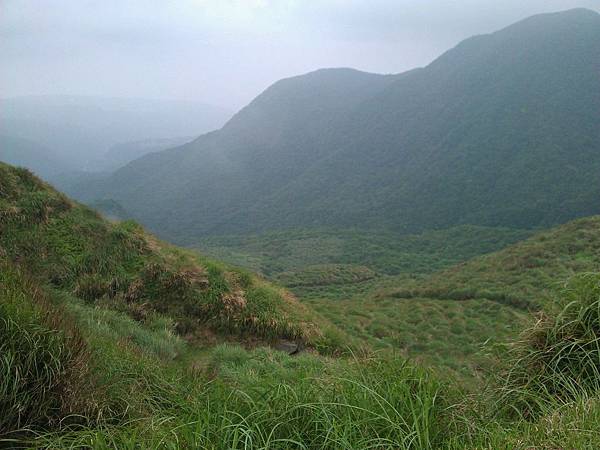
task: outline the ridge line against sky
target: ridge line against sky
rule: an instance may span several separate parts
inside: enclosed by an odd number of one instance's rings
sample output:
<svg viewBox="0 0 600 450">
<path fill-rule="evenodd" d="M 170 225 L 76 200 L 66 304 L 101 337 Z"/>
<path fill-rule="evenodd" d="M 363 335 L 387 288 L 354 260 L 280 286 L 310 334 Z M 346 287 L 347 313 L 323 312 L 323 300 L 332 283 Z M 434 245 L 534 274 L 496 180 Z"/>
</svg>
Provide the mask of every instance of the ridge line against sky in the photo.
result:
<svg viewBox="0 0 600 450">
<path fill-rule="evenodd" d="M 397 73 L 425 65 L 462 40 L 473 35 L 492 32 L 534 14 L 583 7 L 600 12 L 600 0 L 426 0 L 214 0 L 0 0 L 0 97 L 46 94 L 185 99 L 239 109 L 271 84 L 279 79 L 325 67 L 349 67 L 375 73 Z"/>
</svg>

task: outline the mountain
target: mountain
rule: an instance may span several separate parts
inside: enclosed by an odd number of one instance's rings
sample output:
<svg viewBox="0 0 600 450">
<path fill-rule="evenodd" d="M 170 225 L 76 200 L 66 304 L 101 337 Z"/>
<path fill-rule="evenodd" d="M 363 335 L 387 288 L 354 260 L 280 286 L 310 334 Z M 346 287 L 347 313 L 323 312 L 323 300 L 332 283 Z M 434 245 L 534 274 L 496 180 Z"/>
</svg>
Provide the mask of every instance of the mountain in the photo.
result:
<svg viewBox="0 0 600 450">
<path fill-rule="evenodd" d="M 119 143 L 114 145 L 103 155 L 98 159 L 97 166 L 101 171 L 110 172 L 116 170 L 130 162 L 147 154 L 179 146 L 194 139 L 190 137 L 174 137 L 170 138 L 148 139 L 136 141 Z"/>
<path fill-rule="evenodd" d="M 600 168 L 600 14 L 580 8 L 564 12 L 534 16 L 492 34 L 467 39 L 424 68 L 399 75 L 382 76 L 345 69 L 323 70 L 277 82 L 232 118 L 222 129 L 205 135 L 184 146 L 143 157 L 115 173 L 100 188 L 81 193 L 83 199 L 113 198 L 135 217 L 160 234 L 183 243 L 196 236 L 324 226 L 394 229 L 405 233 L 464 224 L 526 228 L 546 226 L 599 212 L 600 184 L 594 181 Z"/>
<path fill-rule="evenodd" d="M 145 155 L 180 145 L 191 140 L 191 138 L 174 138 L 150 139 L 116 144 L 103 154 L 95 157 L 88 165 L 94 170 L 63 170 L 58 173 L 46 176 L 46 180 L 50 182 L 63 192 L 71 196 L 78 196 L 81 192 L 85 192 L 97 185 L 101 185 L 116 170 L 132 161 Z M 105 199 L 96 199 L 89 204 L 94 208 L 106 212 L 113 216 L 115 211 L 112 206 L 106 210 L 98 205 L 106 206 L 110 203 L 116 204 L 115 200 Z M 116 217 L 130 217 L 120 206 Z M 29 167 L 26 163 L 22 166 Z"/>
<path fill-rule="evenodd" d="M 102 157 L 115 145 L 130 141 L 177 138 L 207 132 L 221 127 L 230 116 L 229 111 L 219 107 L 191 101 L 113 98 L 77 96 L 25 96 L 1 99 L 2 107 L 0 111 L 0 133 L 32 140 L 54 149 L 64 160 L 69 161 L 74 168 L 80 170 L 105 170 L 101 165 Z"/>
</svg>

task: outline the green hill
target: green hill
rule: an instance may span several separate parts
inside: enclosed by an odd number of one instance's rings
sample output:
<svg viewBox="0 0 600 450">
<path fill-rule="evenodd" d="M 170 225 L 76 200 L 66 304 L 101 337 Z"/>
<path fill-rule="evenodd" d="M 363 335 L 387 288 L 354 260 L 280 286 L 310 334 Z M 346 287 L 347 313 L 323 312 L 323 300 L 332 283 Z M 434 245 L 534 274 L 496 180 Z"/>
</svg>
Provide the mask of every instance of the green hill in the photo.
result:
<svg viewBox="0 0 600 450">
<path fill-rule="evenodd" d="M 355 345 L 351 356 L 335 352 L 352 343 L 348 336 L 282 290 L 252 275 L 158 241 L 133 222 L 109 223 L 92 210 L 73 202 L 26 171 L 0 164 L 0 405 L 0 446 L 11 448 L 161 449 L 166 448 L 381 449 L 554 448 L 597 448 L 598 388 L 598 274 L 575 277 L 564 290 L 553 293 L 544 315 L 507 351 L 502 351 L 494 361 L 498 379 L 481 373 L 489 387 L 470 394 L 442 373 L 420 368 L 391 350 L 372 353 Z M 468 349 L 485 328 L 497 333 L 499 324 L 524 317 L 524 312 L 514 315 L 514 305 L 503 305 L 493 298 L 400 298 L 394 288 L 374 299 L 386 301 L 368 332 L 381 339 L 397 323 L 429 326 L 422 343 L 439 341 L 451 312 L 467 325 L 461 340 L 445 336 L 451 346 L 464 345 Z M 450 271 L 457 284 L 470 273 L 476 286 L 512 259 L 523 260 L 534 247 L 546 248 L 548 272 L 527 265 L 504 269 L 527 280 L 562 267 L 557 276 L 595 267 L 597 219 L 587 219 L 547 232 L 493 255 L 482 257 Z M 338 265 L 327 279 L 307 270 L 302 282 L 367 282 L 374 272 Z M 347 302 L 330 303 L 329 314 L 337 313 L 342 327 L 354 320 L 359 307 L 364 319 L 373 311 L 366 300 L 353 311 L 336 309 Z M 309 348 L 294 356 L 267 346 L 283 338 Z M 475 327 L 468 325 L 475 310 L 481 314 Z M 427 278 L 410 291 L 427 288 Z M 441 275 L 430 275 L 432 287 Z M 548 296 L 555 283 L 547 283 Z M 328 357 L 315 350 L 339 355 Z"/>
<path fill-rule="evenodd" d="M 470 377 L 490 365 L 490 360 L 482 350 L 482 344 L 512 340 L 532 313 L 546 305 L 567 279 L 581 272 L 597 272 L 600 268 L 600 218 L 590 216 L 548 230 L 535 232 L 497 228 L 464 226 L 413 235 L 403 235 L 342 230 L 299 230 L 240 236 L 214 237 L 199 241 L 196 247 L 220 259 L 257 271 L 292 290 L 298 297 L 349 334 L 378 349 L 394 348 L 431 366 L 448 369 L 462 377 Z"/>
<path fill-rule="evenodd" d="M 342 69 L 323 70 L 281 81 L 267 89 L 222 128 L 181 147 L 147 156 L 114 173 L 103 185 L 81 194 L 83 199 L 113 198 L 135 217 L 161 235 L 187 244 L 202 236 L 298 228 L 353 227 L 413 232 L 465 224 L 527 228 L 547 226 L 600 212 L 596 200 L 600 194 L 597 184 L 590 183 L 600 168 L 598 114 L 600 99 L 598 62 L 600 58 L 600 14 L 578 8 L 561 13 L 537 15 L 494 33 L 467 39 L 424 68 L 399 75 L 383 76 Z"/>
<path fill-rule="evenodd" d="M 351 335 L 362 339 L 375 348 L 394 348 L 402 350 L 408 355 L 434 366 L 448 369 L 469 377 L 491 363 L 482 347 L 484 343 L 500 343 L 515 339 L 526 321 L 540 309 L 553 306 L 556 292 L 561 291 L 568 280 L 581 273 L 594 273 L 600 271 L 600 217 L 596 216 L 573 221 L 546 231 L 540 232 L 525 240 L 498 251 L 477 257 L 431 274 L 391 276 L 365 282 L 351 290 L 340 290 L 337 285 L 293 288 L 302 297 L 308 298 L 307 303 Z"/>
<path fill-rule="evenodd" d="M 154 314 L 167 314 L 174 322 L 174 328 L 180 335 L 192 338 L 208 332 L 266 341 L 287 338 L 309 345 L 318 346 L 327 328 L 306 308 L 288 294 L 245 272 L 234 269 L 158 241 L 133 222 L 109 223 L 94 211 L 71 201 L 23 169 L 16 169 L 0 163 L 0 256 L 9 264 L 21 268 L 44 286 L 61 294 L 75 297 L 89 303 L 121 310 L 141 320 Z"/>
<path fill-rule="evenodd" d="M 600 266 L 600 217 L 597 216 L 576 220 L 550 230 L 538 233 L 532 237 L 498 252 L 482 256 L 433 275 L 413 286 L 408 285 L 389 294 L 397 298 L 426 297 L 462 300 L 477 298 L 485 298 L 519 308 L 534 310 L 539 309 L 547 300 L 547 291 L 555 289 L 556 285 L 578 273 L 597 271 Z"/>
</svg>

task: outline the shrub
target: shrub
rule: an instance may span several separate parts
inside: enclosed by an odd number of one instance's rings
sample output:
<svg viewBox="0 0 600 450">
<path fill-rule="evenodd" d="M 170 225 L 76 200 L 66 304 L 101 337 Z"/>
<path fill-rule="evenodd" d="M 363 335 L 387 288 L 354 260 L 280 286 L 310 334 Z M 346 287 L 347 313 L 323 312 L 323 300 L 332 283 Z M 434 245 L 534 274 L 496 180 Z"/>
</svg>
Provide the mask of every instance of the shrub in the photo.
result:
<svg viewBox="0 0 600 450">
<path fill-rule="evenodd" d="M 536 321 L 510 349 L 510 368 L 505 376 L 506 381 L 502 389 L 502 397 L 506 404 L 511 404 L 513 409 L 522 414 L 528 415 L 535 412 L 548 400 L 569 400 L 590 393 L 596 393 L 600 388 L 600 274 L 584 274 L 572 278 L 563 290 L 557 302 L 550 310 L 539 314 Z"/>
</svg>

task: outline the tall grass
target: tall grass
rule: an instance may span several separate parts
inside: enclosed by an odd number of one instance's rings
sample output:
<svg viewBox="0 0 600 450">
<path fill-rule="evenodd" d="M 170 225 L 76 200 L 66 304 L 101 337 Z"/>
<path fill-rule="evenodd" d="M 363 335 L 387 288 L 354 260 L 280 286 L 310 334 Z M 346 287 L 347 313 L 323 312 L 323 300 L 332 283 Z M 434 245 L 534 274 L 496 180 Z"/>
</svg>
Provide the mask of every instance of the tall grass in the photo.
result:
<svg viewBox="0 0 600 450">
<path fill-rule="evenodd" d="M 539 314 L 535 323 L 521 335 L 521 339 L 514 343 L 510 351 L 510 368 L 504 376 L 505 380 L 502 396 L 510 408 L 521 414 L 530 414 L 542 409 L 546 402 L 559 400 L 566 402 L 586 394 L 593 395 L 600 391 L 600 275 L 589 273 L 573 277 L 562 290 L 555 304 L 549 307 L 547 311 Z"/>
<path fill-rule="evenodd" d="M 87 370 L 89 354 L 82 338 L 61 311 L 51 308 L 43 296 L 26 277 L 18 271 L 0 263 L 0 412 L 0 435 L 7 434 L 23 428 L 37 425 L 54 426 L 63 418 L 71 414 L 84 414 L 89 412 L 88 401 L 90 392 L 86 392 Z"/>
<path fill-rule="evenodd" d="M 248 352 L 238 347 L 222 346 L 214 351 L 210 368 L 217 377 L 211 381 L 190 378 L 191 374 L 167 386 L 165 379 L 157 378 L 152 385 L 147 386 L 148 401 L 160 406 L 150 417 L 116 426 L 107 426 L 102 429 L 80 429 L 67 433 L 45 435 L 37 439 L 36 445 L 47 448 L 131 448 L 148 449 L 171 448 L 250 449 L 419 449 L 436 448 L 442 438 L 445 418 L 444 400 L 440 393 L 442 386 L 425 372 L 398 360 L 333 361 L 307 355 L 296 358 L 264 349 Z"/>
</svg>

